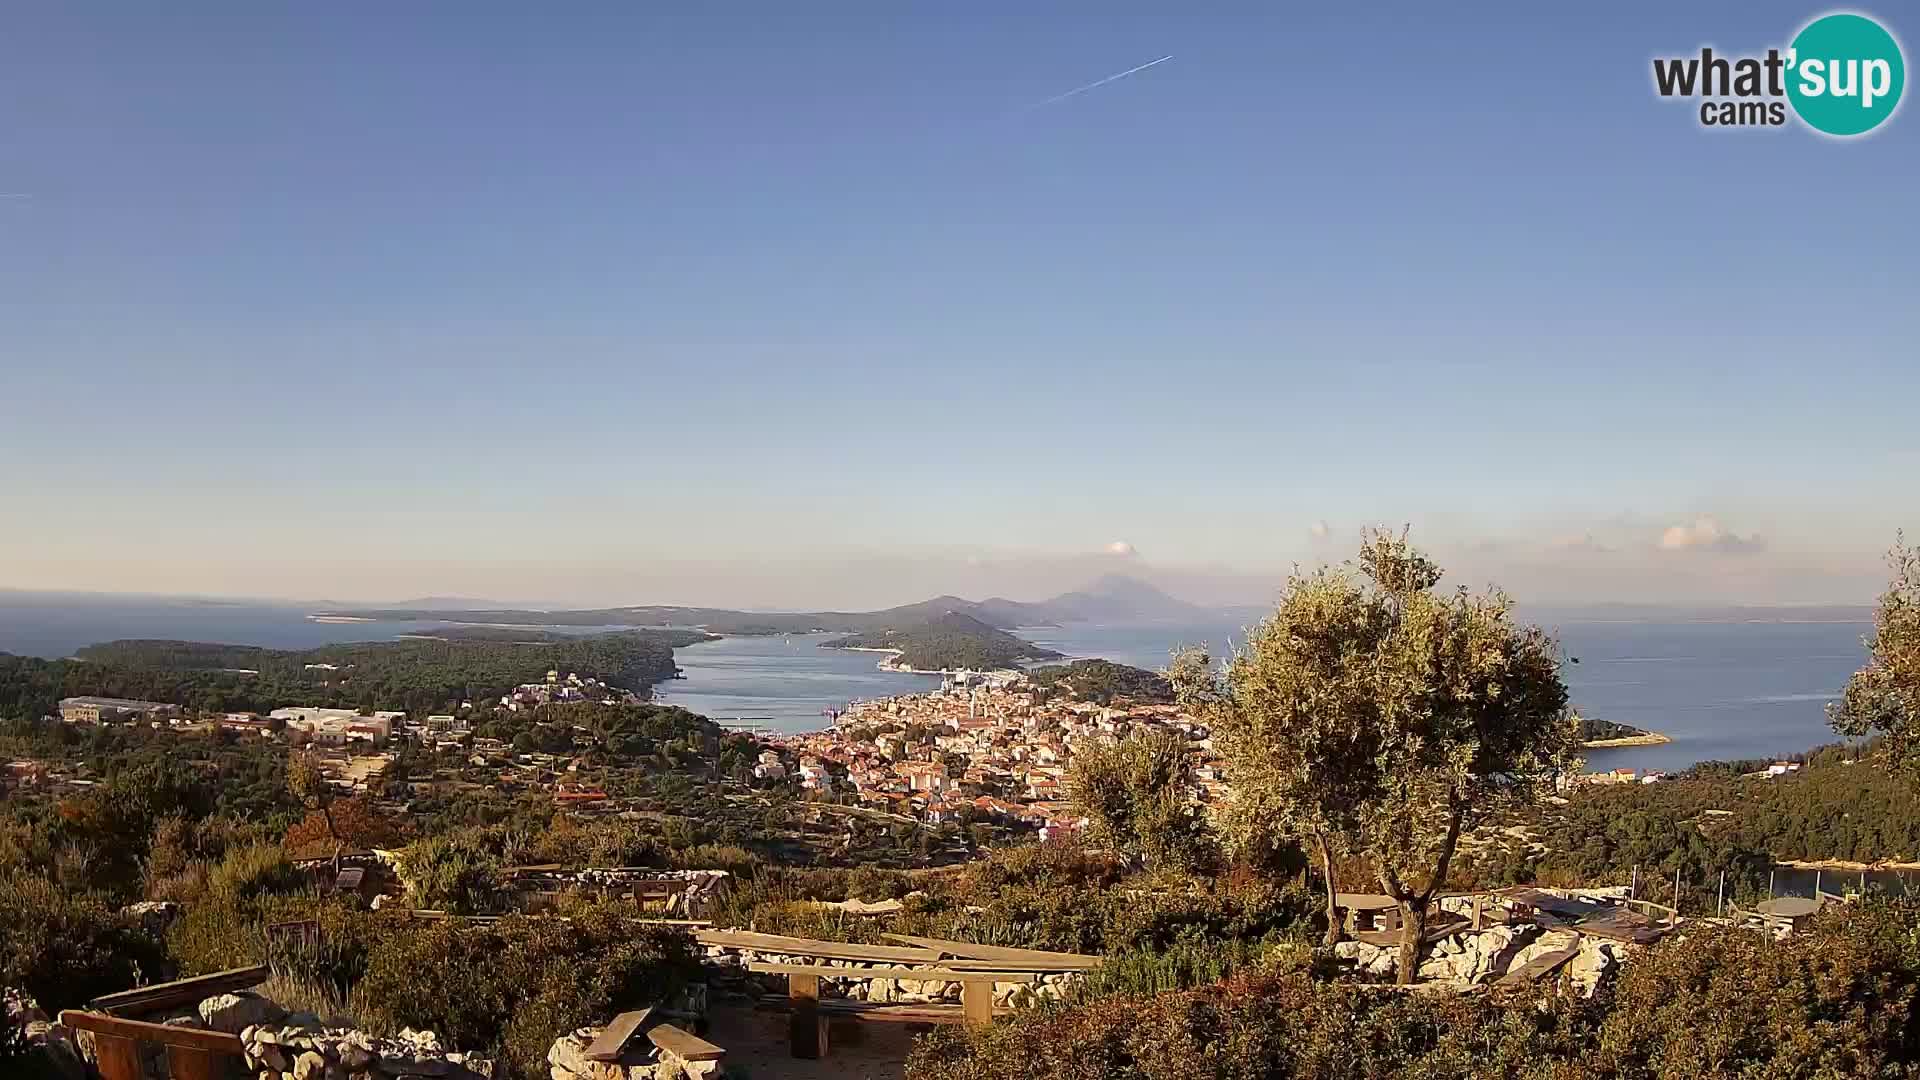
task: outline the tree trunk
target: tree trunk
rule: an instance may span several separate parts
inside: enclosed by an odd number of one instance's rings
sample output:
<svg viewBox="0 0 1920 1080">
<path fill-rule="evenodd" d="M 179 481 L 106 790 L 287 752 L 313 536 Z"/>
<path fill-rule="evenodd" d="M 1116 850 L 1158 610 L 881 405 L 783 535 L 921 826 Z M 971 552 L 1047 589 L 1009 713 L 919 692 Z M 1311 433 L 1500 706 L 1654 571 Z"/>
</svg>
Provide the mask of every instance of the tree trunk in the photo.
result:
<svg viewBox="0 0 1920 1080">
<path fill-rule="evenodd" d="M 1400 907 L 1402 920 L 1401 935 L 1397 965 L 1397 982 L 1401 985 L 1410 985 L 1415 982 L 1425 943 L 1428 914 L 1428 901 L 1425 897 L 1401 898 Z"/>
<path fill-rule="evenodd" d="M 344 842 L 336 827 L 330 811 L 330 806 L 323 801 L 320 808 L 329 833 L 334 841 L 334 852 L 332 862 L 332 872 L 335 883 L 338 880 L 342 866 L 342 853 Z"/>
<path fill-rule="evenodd" d="M 1330 843 L 1325 834 L 1317 834 L 1316 838 L 1320 850 L 1326 898 L 1326 921 L 1325 944 L 1330 947 L 1339 943 L 1345 937 L 1340 909 L 1337 900 L 1337 888 L 1333 866 L 1333 857 Z"/>
</svg>

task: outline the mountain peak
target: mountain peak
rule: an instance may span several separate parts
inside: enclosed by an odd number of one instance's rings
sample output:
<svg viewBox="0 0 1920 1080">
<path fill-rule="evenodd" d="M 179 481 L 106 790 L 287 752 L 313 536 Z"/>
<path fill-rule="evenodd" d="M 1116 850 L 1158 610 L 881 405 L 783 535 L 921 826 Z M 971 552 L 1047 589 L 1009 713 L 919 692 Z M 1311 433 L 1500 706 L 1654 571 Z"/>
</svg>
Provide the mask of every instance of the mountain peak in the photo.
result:
<svg viewBox="0 0 1920 1080">
<path fill-rule="evenodd" d="M 1061 619 L 1079 621 L 1159 620 L 1190 617 L 1200 612 L 1199 608 L 1173 597 L 1158 587 L 1134 577 L 1118 573 L 1107 573 L 1078 590 L 1059 595 L 1039 605 Z"/>
</svg>

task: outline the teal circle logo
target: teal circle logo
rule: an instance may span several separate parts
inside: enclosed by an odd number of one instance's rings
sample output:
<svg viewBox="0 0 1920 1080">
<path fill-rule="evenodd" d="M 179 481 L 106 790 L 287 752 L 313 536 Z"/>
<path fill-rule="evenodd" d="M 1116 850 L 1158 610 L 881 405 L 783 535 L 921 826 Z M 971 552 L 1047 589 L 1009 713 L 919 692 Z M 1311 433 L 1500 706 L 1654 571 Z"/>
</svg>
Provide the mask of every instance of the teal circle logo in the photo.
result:
<svg viewBox="0 0 1920 1080">
<path fill-rule="evenodd" d="M 1829 135 L 1843 137 L 1862 135 L 1884 122 L 1896 110 L 1904 88 L 1904 59 L 1898 42 L 1880 23 L 1859 14 L 1835 13 L 1813 20 L 1792 40 L 1788 56 L 1788 97 L 1797 115 L 1812 128 Z"/>
</svg>

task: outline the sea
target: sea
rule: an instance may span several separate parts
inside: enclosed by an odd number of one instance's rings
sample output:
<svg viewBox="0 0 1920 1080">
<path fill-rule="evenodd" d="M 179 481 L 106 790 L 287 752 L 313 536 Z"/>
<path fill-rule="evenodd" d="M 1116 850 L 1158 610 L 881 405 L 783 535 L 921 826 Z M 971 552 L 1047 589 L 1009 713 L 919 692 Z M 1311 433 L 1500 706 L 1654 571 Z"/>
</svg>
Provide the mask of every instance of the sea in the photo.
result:
<svg viewBox="0 0 1920 1080">
<path fill-rule="evenodd" d="M 1564 668 L 1575 706 L 1586 715 L 1663 733 L 1674 741 L 1664 745 L 1588 751 L 1588 767 L 1675 771 L 1700 761 L 1782 756 L 1836 740 L 1826 723 L 1825 706 L 1866 658 L 1861 640 L 1871 626 L 1863 622 L 1800 622 L 1783 615 L 1780 619 L 1730 622 L 1564 621 L 1553 626 L 1571 660 Z M 59 658 L 91 643 L 119 638 L 170 638 L 298 649 L 349 641 L 386 640 L 443 627 L 447 622 L 316 622 L 302 607 L 256 602 L 0 591 L 0 652 Z M 813 635 L 786 637 L 732 637 L 676 650 L 683 677 L 655 688 L 658 698 L 735 726 L 791 733 L 821 728 L 850 701 L 923 691 L 938 684 L 934 677 L 880 671 L 876 654 L 822 649 Z M 1248 637 L 1239 621 L 1222 620 L 1031 628 L 1019 631 L 1029 639 L 1073 657 L 1101 657 L 1142 667 L 1160 669 L 1175 646 L 1201 644 L 1220 657 Z"/>
</svg>

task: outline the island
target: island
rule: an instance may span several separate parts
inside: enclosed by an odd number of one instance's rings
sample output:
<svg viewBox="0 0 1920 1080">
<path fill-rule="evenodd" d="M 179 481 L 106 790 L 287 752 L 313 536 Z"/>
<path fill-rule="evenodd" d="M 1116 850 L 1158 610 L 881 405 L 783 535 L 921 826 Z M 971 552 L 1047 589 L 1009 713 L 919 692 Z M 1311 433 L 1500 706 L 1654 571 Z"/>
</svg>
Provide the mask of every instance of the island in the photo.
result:
<svg viewBox="0 0 1920 1080">
<path fill-rule="evenodd" d="M 1579 737 L 1585 749 L 1599 749 L 1660 745 L 1672 742 L 1670 736 L 1615 722 L 1579 717 Z"/>
<path fill-rule="evenodd" d="M 1043 696 L 1061 693 L 1071 699 L 1106 705 L 1118 700 L 1127 700 L 1147 704 L 1165 704 L 1173 702 L 1173 690 L 1166 678 L 1159 673 L 1103 659 L 1076 659 L 1065 665 L 1048 665 L 1028 669 L 1027 684 Z"/>
<path fill-rule="evenodd" d="M 960 612 L 951 610 L 923 621 L 856 634 L 821 643 L 818 647 L 881 652 L 891 654 L 880 666 L 887 670 L 926 673 L 940 673 L 961 670 L 985 671 L 1015 667 L 1027 661 L 1061 658 L 1062 654 L 1040 646 Z"/>
<path fill-rule="evenodd" d="M 913 626 L 952 613 L 963 614 L 991 628 L 1005 630 L 1079 622 L 1121 622 L 1191 620 L 1209 615 L 1207 610 L 1174 598 L 1151 584 L 1119 574 L 1108 574 L 1077 589 L 1032 603 L 996 597 L 975 601 L 948 594 L 877 611 L 754 612 L 720 608 L 656 605 L 548 610 L 501 607 L 408 606 L 321 611 L 308 614 L 310 620 L 327 623 L 406 621 L 503 626 L 696 628 L 725 635 L 774 635 L 825 632 L 868 634 Z"/>
<path fill-rule="evenodd" d="M 0 654 L 0 710 L 32 716 L 53 714 L 61 696 L 91 696 L 167 703 L 199 712 L 266 711 L 292 702 L 325 707 L 399 708 L 422 714 L 498 698 L 556 672 L 594 680 L 580 696 L 645 701 L 654 684 L 678 676 L 673 649 L 712 639 L 704 632 L 638 630 L 546 637 L 538 631 L 514 630 L 508 640 L 461 629 L 444 638 L 348 643 L 301 650 L 174 640 L 119 640 L 86 646 L 70 659 L 49 660 Z"/>
</svg>

